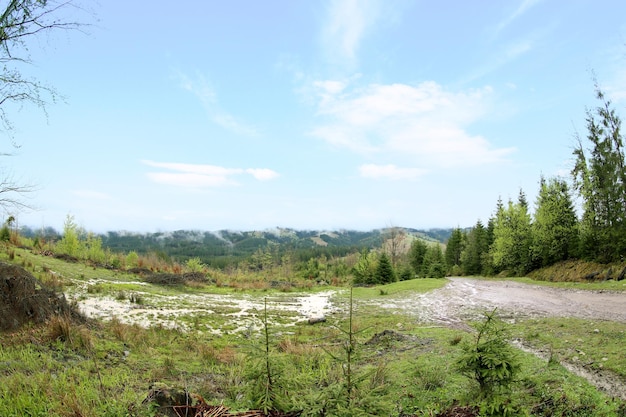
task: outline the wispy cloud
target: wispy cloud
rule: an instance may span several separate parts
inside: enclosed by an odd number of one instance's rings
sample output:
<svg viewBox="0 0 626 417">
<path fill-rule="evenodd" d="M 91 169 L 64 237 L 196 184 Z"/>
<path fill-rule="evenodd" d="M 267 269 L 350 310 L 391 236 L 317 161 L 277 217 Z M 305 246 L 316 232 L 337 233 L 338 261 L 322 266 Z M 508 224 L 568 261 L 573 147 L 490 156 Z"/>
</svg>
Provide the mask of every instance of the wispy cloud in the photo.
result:
<svg viewBox="0 0 626 417">
<path fill-rule="evenodd" d="M 190 92 L 197 97 L 205 109 L 209 117 L 213 122 L 227 130 L 245 136 L 259 136 L 259 132 L 257 128 L 248 124 L 231 114 L 225 111 L 220 107 L 215 90 L 206 79 L 203 75 L 197 75 L 194 79 L 183 73 L 177 74 L 181 87 L 185 90 Z"/>
<path fill-rule="evenodd" d="M 514 21 L 520 17 L 524 14 L 530 9 L 534 6 L 543 0 L 523 0 L 515 11 L 500 22 L 496 27 L 495 31 L 496 35 L 502 31 Z"/>
<path fill-rule="evenodd" d="M 278 173 L 270 169 L 255 169 L 251 168 L 244 171 L 249 174 L 250 174 L 256 179 L 260 181 L 264 181 L 271 180 L 278 177 L 279 175 Z"/>
<path fill-rule="evenodd" d="M 376 179 L 403 180 L 415 180 L 427 173 L 427 170 L 416 168 L 400 168 L 393 164 L 384 165 L 366 164 L 359 167 L 359 172 L 361 176 L 365 178 Z"/>
<path fill-rule="evenodd" d="M 623 39 L 626 39 L 626 25 L 621 29 L 624 33 L 621 38 L 623 40 L 618 44 L 611 45 L 606 48 L 604 54 L 605 58 L 609 63 L 605 73 L 599 75 L 600 86 L 608 95 L 610 99 L 620 104 L 626 101 L 626 56 L 624 53 L 624 46 Z"/>
<path fill-rule="evenodd" d="M 380 0 L 332 0 L 329 5 L 327 14 L 325 24 L 322 30 L 322 40 L 324 48 L 330 60 L 334 63 L 342 63 L 350 68 L 357 64 L 357 53 L 361 42 L 364 36 L 371 27 L 378 19 L 380 15 Z"/>
<path fill-rule="evenodd" d="M 484 136 L 470 133 L 468 128 L 491 111 L 492 90 L 488 87 L 463 91 L 447 91 L 436 82 L 425 82 L 418 85 L 396 84 L 371 84 L 361 89 L 339 88 L 327 88 L 335 84 L 319 83 L 318 106 L 319 123 L 310 133 L 336 147 L 346 149 L 357 153 L 373 155 L 383 153 L 401 158 L 409 158 L 423 167 L 476 166 L 505 160 L 514 148 L 493 148 Z M 408 174 L 396 168 L 387 167 L 387 171 L 376 170 L 379 176 L 383 172 Z M 371 166 L 366 172 L 372 174 Z"/>
<path fill-rule="evenodd" d="M 523 55 L 531 51 L 539 34 L 532 34 L 525 38 L 509 43 L 502 48 L 498 48 L 490 57 L 487 57 L 483 63 L 472 71 L 461 81 L 464 83 L 474 81 L 487 75 L 514 61 Z"/>
<path fill-rule="evenodd" d="M 91 190 L 72 190 L 71 193 L 76 196 L 87 199 L 96 200 L 108 200 L 112 197 L 110 195 L 99 191 Z"/>
<path fill-rule="evenodd" d="M 201 164 L 193 164 L 162 162 L 158 162 L 147 160 L 142 160 L 141 163 L 148 166 L 163 169 L 160 171 L 147 173 L 148 178 L 157 183 L 184 187 L 197 188 L 232 186 L 236 186 L 240 184 L 233 178 L 244 174 L 248 174 L 260 181 L 264 181 L 271 180 L 278 177 L 278 173 L 270 169 L 265 169 L 251 168 L 247 169 L 233 168 L 226 168 L 218 166 Z"/>
</svg>

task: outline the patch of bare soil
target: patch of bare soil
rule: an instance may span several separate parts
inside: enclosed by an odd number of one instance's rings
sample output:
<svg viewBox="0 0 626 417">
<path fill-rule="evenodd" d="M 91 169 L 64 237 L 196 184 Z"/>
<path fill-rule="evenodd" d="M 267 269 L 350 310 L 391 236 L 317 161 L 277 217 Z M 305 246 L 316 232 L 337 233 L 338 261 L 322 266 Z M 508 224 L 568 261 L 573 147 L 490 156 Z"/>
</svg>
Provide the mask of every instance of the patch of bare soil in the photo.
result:
<svg viewBox="0 0 626 417">
<path fill-rule="evenodd" d="M 63 294 L 59 294 L 43 285 L 26 270 L 18 266 L 0 262 L 0 331 L 14 330 L 29 322 L 44 322 L 54 315 L 62 314 L 71 316 L 75 314 L 68 304 Z"/>
<path fill-rule="evenodd" d="M 604 320 L 626 322 L 626 293 L 561 289 L 532 285 L 509 281 L 479 280 L 468 278 L 450 278 L 446 286 L 437 290 L 400 299 L 386 299 L 381 304 L 385 308 L 396 309 L 417 316 L 420 321 L 461 329 L 470 330 L 467 321 L 480 319 L 484 312 L 498 308 L 501 318 L 508 319 L 547 317 L 572 317 L 593 320 Z M 579 364 L 563 362 L 561 364 L 570 371 L 584 378 L 601 390 L 614 397 L 626 399 L 626 381 L 609 371 L 599 370 L 590 371 Z M 546 360 L 550 355 L 533 349 L 523 341 L 516 341 L 517 346 Z"/>
</svg>

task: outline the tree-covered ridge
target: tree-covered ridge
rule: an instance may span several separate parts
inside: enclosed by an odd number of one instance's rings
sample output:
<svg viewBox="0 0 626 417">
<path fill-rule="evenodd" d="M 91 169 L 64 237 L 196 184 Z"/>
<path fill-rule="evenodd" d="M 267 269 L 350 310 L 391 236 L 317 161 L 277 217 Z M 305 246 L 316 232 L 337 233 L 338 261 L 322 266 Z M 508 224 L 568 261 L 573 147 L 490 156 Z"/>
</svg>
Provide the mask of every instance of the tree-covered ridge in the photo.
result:
<svg viewBox="0 0 626 417">
<path fill-rule="evenodd" d="M 228 260 L 233 261 L 246 259 L 259 251 L 269 250 L 279 253 L 293 253 L 304 260 L 324 255 L 328 257 L 341 256 L 366 248 L 370 249 L 380 247 L 385 239 L 385 230 L 359 231 L 350 230 L 330 231 L 311 231 L 288 229 L 276 229 L 265 231 L 232 231 L 226 230 L 207 232 L 181 230 L 169 233 L 162 232 L 141 234 L 118 232 L 109 232 L 101 237 L 103 246 L 117 252 L 135 251 L 139 253 L 146 253 L 150 251 L 161 251 L 174 258 L 181 260 L 198 257 L 209 265 L 221 266 Z M 445 231 L 439 228 L 434 232 L 406 229 L 406 233 L 432 241 L 445 235 Z"/>
<path fill-rule="evenodd" d="M 210 267 L 223 268 L 245 262 L 257 263 L 262 257 L 272 257 L 275 263 L 280 263 L 281 258 L 288 257 L 293 261 L 306 262 L 314 258 L 340 258 L 366 250 L 379 250 L 389 239 L 389 230 L 401 232 L 393 241 L 404 242 L 402 247 L 390 248 L 390 255 L 394 264 L 399 257 L 404 258 L 413 238 L 429 243 L 443 244 L 453 229 L 443 229 L 421 230 L 395 227 L 368 231 L 343 230 L 335 231 L 317 231 L 280 228 L 262 231 L 234 231 L 230 230 L 210 231 L 179 230 L 171 232 L 138 233 L 122 231 L 113 231 L 98 235 L 88 233 L 76 225 L 72 217 L 68 216 L 67 230 L 59 232 L 51 228 L 36 230 L 23 226 L 19 231 L 23 237 L 51 242 L 62 242 L 61 247 L 66 244 L 64 238 L 68 234 L 71 241 L 74 235 L 86 242 L 98 238 L 102 248 L 112 253 L 126 254 L 134 252 L 140 255 L 155 254 L 160 258 L 182 262 L 197 258 Z"/>
</svg>

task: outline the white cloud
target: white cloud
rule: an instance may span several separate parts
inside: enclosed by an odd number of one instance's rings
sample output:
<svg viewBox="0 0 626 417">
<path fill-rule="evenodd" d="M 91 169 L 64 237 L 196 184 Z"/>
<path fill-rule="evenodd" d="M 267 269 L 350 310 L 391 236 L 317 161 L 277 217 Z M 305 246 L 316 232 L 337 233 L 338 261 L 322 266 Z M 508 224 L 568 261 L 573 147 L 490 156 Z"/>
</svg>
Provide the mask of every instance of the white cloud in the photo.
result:
<svg viewBox="0 0 626 417">
<path fill-rule="evenodd" d="M 190 164 L 180 163 L 158 162 L 147 160 L 142 160 L 141 163 L 148 166 L 165 169 L 165 171 L 147 173 L 148 178 L 154 182 L 162 184 L 195 188 L 235 186 L 240 184 L 233 177 L 244 174 L 252 175 L 256 179 L 260 181 L 270 180 L 279 177 L 278 173 L 270 169 L 261 168 L 263 169 L 251 168 L 247 169 L 233 168 L 226 168 L 218 166 L 202 164 Z"/>
<path fill-rule="evenodd" d="M 239 184 L 225 176 L 196 174 L 192 173 L 180 173 L 158 172 L 147 173 L 148 178 L 154 182 L 161 184 L 197 188 L 228 186 L 234 186 Z"/>
<path fill-rule="evenodd" d="M 220 108 L 216 94 L 213 88 L 202 75 L 197 75 L 195 80 L 182 73 L 178 73 L 178 77 L 180 85 L 183 89 L 192 93 L 199 99 L 206 111 L 210 119 L 216 124 L 232 132 L 246 136 L 259 136 L 258 129 L 240 120 L 236 117 Z"/>
<path fill-rule="evenodd" d="M 146 165 L 154 167 L 163 168 L 170 170 L 179 171 L 186 173 L 191 173 L 210 176 L 228 176 L 228 175 L 241 173 L 242 169 L 234 169 L 219 167 L 219 166 L 200 164 L 194 164 L 158 162 L 147 160 L 142 160 L 141 162 Z"/>
<path fill-rule="evenodd" d="M 72 194 L 82 198 L 98 200 L 108 200 L 112 197 L 111 196 L 105 193 L 97 191 L 91 190 L 75 190 L 71 191 Z"/>
<path fill-rule="evenodd" d="M 384 165 L 366 164 L 359 167 L 359 172 L 361 176 L 365 178 L 399 180 L 414 180 L 427 173 L 427 171 L 419 168 L 400 168 L 393 164 Z"/>
<path fill-rule="evenodd" d="M 525 13 L 531 8 L 543 0 L 523 0 L 516 10 L 512 14 L 508 16 L 499 23 L 496 28 L 496 33 L 500 32 L 508 26 L 514 21 Z"/>
<path fill-rule="evenodd" d="M 278 177 L 279 175 L 278 173 L 272 170 L 268 169 L 246 169 L 246 173 L 248 173 L 252 175 L 256 179 L 260 181 L 265 181 L 273 179 Z"/>
<path fill-rule="evenodd" d="M 342 63 L 352 66 L 356 63 L 357 57 L 357 52 L 363 37 L 371 26 L 379 19 L 380 5 L 378 0 L 334 0 L 330 2 L 326 23 L 322 30 L 322 38 L 324 47 L 331 60 L 336 63 Z"/>
<path fill-rule="evenodd" d="M 483 136 L 469 133 L 468 127 L 479 120 L 491 111 L 491 99 L 492 91 L 490 87 L 463 91 L 447 91 L 435 82 L 425 82 L 415 86 L 404 84 L 372 84 L 360 89 L 342 89 L 341 93 L 331 94 L 325 88 L 323 97 L 318 101 L 318 114 L 323 121 L 309 133 L 334 146 L 365 154 L 384 153 L 403 158 L 409 157 L 422 166 L 439 167 L 480 165 L 504 160 L 514 149 L 510 148 L 493 149 Z"/>
<path fill-rule="evenodd" d="M 330 94 L 336 94 L 342 92 L 346 86 L 346 83 L 341 81 L 331 80 L 325 80 L 323 81 L 314 81 L 314 86 L 321 90 Z"/>
</svg>

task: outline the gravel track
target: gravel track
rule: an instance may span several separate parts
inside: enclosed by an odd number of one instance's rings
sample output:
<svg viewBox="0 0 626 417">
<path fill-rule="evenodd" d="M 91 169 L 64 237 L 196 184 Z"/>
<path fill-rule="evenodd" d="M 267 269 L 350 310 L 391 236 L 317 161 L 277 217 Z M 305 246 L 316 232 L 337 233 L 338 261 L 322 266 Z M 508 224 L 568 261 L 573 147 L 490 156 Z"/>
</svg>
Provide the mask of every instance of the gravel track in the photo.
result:
<svg viewBox="0 0 626 417">
<path fill-rule="evenodd" d="M 417 316 L 420 321 L 461 329 L 470 330 L 467 321 L 480 319 L 485 312 L 498 308 L 499 314 L 504 319 L 551 317 L 572 317 L 593 320 L 604 320 L 620 322 L 626 322 L 626 292 L 589 291 L 555 288 L 501 280 L 480 280 L 468 278 L 449 278 L 448 284 L 442 288 L 429 292 L 396 299 L 387 298 L 379 305 L 391 309 L 398 309 L 407 314 Z M 609 371 L 588 369 L 580 364 L 568 362 L 560 362 L 566 369 L 586 379 L 600 390 L 611 396 L 626 400 L 626 379 Z M 523 340 L 515 340 L 516 346 L 545 360 L 549 358 L 549 352 L 535 349 Z"/>
<path fill-rule="evenodd" d="M 468 278 L 450 278 L 447 285 L 434 291 L 396 299 L 387 299 L 380 304 L 384 307 L 400 309 L 410 314 L 416 315 L 421 321 L 438 323 L 454 327 L 466 327 L 466 321 L 478 318 L 486 311 L 490 311 L 497 307 L 503 318 L 544 317 L 572 317 L 626 322 L 626 293 L 561 289 L 508 281 L 480 280 Z"/>
</svg>

